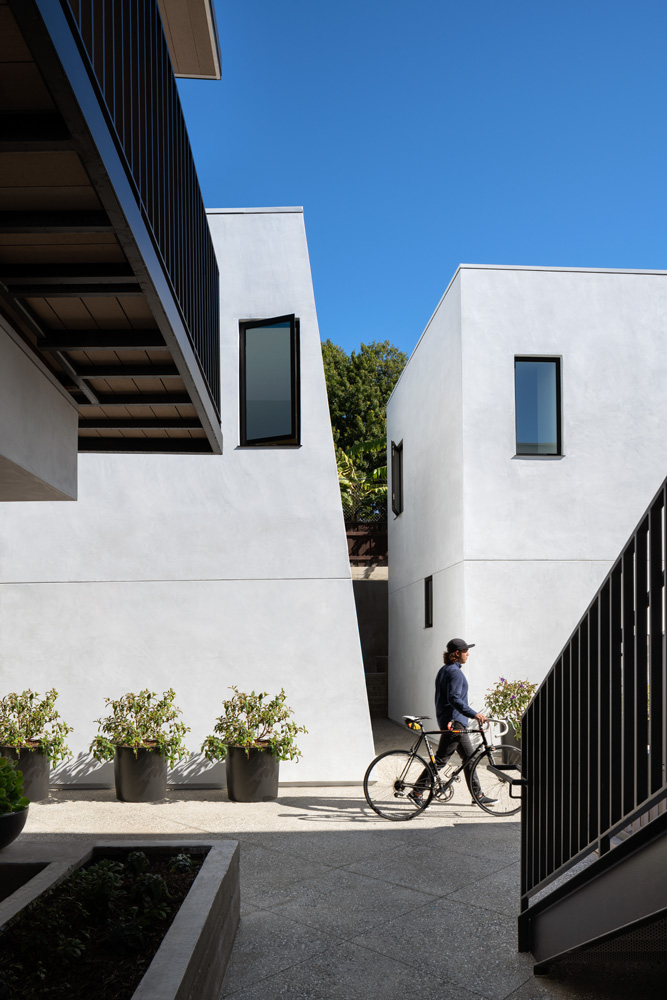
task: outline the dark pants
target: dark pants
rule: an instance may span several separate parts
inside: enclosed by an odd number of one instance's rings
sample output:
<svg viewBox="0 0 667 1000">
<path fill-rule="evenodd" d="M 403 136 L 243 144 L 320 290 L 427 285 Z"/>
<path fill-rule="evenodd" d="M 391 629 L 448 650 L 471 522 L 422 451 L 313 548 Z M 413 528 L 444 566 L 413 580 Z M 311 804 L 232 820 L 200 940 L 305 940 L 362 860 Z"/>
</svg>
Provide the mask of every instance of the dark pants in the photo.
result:
<svg viewBox="0 0 667 1000">
<path fill-rule="evenodd" d="M 469 760 L 474 753 L 475 748 L 469 735 L 465 732 L 455 732 L 447 731 L 442 734 L 435 756 L 436 766 L 438 770 L 445 766 L 456 752 L 464 763 Z M 464 768 L 464 774 L 469 790 L 473 796 L 481 794 L 481 788 L 477 779 L 471 784 L 471 766 L 467 764 Z M 425 769 L 415 783 L 418 790 L 428 773 Z"/>
</svg>

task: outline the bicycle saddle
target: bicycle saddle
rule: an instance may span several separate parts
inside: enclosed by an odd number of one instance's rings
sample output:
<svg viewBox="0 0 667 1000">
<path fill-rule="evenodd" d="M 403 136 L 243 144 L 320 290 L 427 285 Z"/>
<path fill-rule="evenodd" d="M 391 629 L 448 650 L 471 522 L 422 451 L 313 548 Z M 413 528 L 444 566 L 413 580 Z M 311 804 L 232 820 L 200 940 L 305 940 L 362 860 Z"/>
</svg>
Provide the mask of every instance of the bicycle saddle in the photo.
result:
<svg viewBox="0 0 667 1000">
<path fill-rule="evenodd" d="M 423 728 L 420 721 L 431 718 L 428 716 L 414 716 L 404 715 L 403 720 L 408 729 L 414 729 L 418 730 Z"/>
</svg>

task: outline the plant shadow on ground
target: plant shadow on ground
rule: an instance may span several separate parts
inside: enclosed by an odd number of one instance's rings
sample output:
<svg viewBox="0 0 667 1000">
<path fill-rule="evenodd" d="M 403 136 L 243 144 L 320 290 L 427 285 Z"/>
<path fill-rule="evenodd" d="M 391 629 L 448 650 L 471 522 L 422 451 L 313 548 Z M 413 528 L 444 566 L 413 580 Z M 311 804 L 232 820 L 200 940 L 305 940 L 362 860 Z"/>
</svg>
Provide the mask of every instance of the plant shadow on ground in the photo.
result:
<svg viewBox="0 0 667 1000">
<path fill-rule="evenodd" d="M 475 820 L 505 824 L 516 821 L 516 817 L 499 818 L 490 816 L 475 806 L 461 802 L 445 803 L 434 801 L 425 812 L 405 821 L 391 822 L 375 814 L 365 801 L 362 791 L 355 787 L 348 796 L 311 796 L 290 794 L 287 789 L 275 801 L 276 806 L 295 811 L 278 815 L 308 822 L 354 823 L 398 827 L 403 826 L 418 827 L 425 819 L 432 820 L 440 813 L 442 821 L 462 820 Z M 117 800 L 114 788 L 77 789 L 65 787 L 52 787 L 48 797 L 37 804 L 42 808 L 69 802 L 117 803 L 121 805 L 135 805 L 161 807 L 180 802 L 208 802 L 233 807 L 262 809 L 264 803 L 237 803 L 230 799 L 225 788 L 208 788 L 194 789 L 190 787 L 169 786 L 165 798 L 151 803 L 123 803 Z"/>
<path fill-rule="evenodd" d="M 126 804 L 117 799 L 115 789 L 111 787 L 89 788 L 81 788 L 77 789 L 64 786 L 60 787 L 51 788 L 47 799 L 39 801 L 36 805 L 48 807 L 68 802 L 74 802 L 117 803 L 121 806 Z M 207 801 L 221 803 L 230 801 L 224 788 L 201 789 L 183 788 L 176 786 L 172 786 L 167 789 L 166 797 L 155 802 L 138 804 L 146 806 L 163 806 L 182 801 L 203 802 Z"/>
</svg>

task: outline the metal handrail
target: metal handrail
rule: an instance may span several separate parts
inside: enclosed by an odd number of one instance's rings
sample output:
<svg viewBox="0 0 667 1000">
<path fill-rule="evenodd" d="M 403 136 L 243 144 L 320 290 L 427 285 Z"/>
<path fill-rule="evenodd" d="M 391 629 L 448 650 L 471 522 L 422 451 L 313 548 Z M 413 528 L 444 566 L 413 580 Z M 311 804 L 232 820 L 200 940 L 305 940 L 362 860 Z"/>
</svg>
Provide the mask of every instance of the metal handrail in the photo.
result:
<svg viewBox="0 0 667 1000">
<path fill-rule="evenodd" d="M 88 73 L 98 95 L 139 206 L 170 285 L 190 341 L 218 412 L 220 407 L 219 273 L 157 0 L 59 0 L 84 57 Z"/>
<path fill-rule="evenodd" d="M 596 850 L 601 855 L 612 849 L 614 836 L 642 816 L 652 823 L 665 808 L 667 798 L 667 748 L 665 623 L 667 619 L 667 590 L 665 586 L 667 485 L 664 481 L 531 703 L 522 722 L 523 775 L 526 780 L 522 813 L 521 907 L 526 911 L 530 897 Z"/>
</svg>

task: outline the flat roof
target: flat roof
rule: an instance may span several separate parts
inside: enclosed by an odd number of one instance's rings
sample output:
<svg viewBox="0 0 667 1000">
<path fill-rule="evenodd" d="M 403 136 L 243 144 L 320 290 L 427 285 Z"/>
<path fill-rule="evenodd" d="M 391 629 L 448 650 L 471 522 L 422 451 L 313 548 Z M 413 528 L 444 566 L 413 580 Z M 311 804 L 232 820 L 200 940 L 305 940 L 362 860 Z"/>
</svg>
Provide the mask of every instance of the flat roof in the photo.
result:
<svg viewBox="0 0 667 1000">
<path fill-rule="evenodd" d="M 296 213 L 303 214 L 303 206 L 295 206 L 293 207 L 259 207 L 243 208 L 239 207 L 235 208 L 206 208 L 206 214 L 265 214 L 288 213 Z"/>
<path fill-rule="evenodd" d="M 175 76 L 183 78 L 221 80 L 221 62 L 219 41 L 213 0 L 158 0 L 162 22 Z"/>
<path fill-rule="evenodd" d="M 667 270 L 653 269 L 636 269 L 606 268 L 542 265 L 513 265 L 460 263 L 447 288 L 461 269 L 483 269 L 506 270 L 547 271 L 595 273 L 642 274 L 654 274 L 663 275 L 667 274 Z"/>
</svg>

